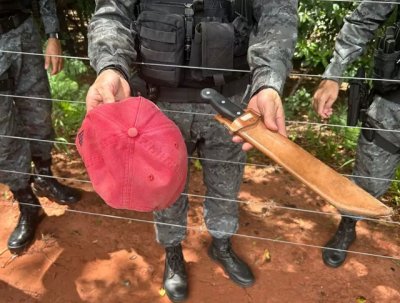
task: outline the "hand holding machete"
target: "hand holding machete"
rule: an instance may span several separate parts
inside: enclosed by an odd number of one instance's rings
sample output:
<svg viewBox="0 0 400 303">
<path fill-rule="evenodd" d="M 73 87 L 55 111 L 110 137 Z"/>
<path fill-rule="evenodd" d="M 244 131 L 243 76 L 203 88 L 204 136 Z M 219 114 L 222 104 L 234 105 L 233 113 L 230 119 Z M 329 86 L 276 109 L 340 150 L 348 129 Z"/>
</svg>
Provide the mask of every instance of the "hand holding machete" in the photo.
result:
<svg viewBox="0 0 400 303">
<path fill-rule="evenodd" d="M 245 141 L 251 144 L 277 163 L 282 166 L 289 172 L 310 188 L 320 195 L 343 213 L 349 215 L 369 217 L 380 217 L 392 215 L 392 209 L 388 207 L 352 182 L 348 179 L 338 173 L 293 142 L 284 136 L 268 129 L 261 120 L 261 116 L 251 108 L 244 111 L 241 107 L 233 103 L 215 90 L 206 88 L 201 93 L 202 98 L 208 102 L 219 113 L 215 118 L 235 135 L 239 136 Z"/>
<path fill-rule="evenodd" d="M 281 99 L 277 91 L 271 88 L 266 88 L 261 90 L 251 98 L 248 104 L 248 108 L 252 109 L 263 117 L 263 121 L 266 127 L 272 131 L 276 131 L 282 135 L 286 136 L 285 116 Z M 244 151 L 248 151 L 253 147 L 249 142 L 244 142 L 242 148 Z M 238 143 L 243 142 L 242 138 L 238 136 L 234 136 L 232 141 Z"/>
</svg>

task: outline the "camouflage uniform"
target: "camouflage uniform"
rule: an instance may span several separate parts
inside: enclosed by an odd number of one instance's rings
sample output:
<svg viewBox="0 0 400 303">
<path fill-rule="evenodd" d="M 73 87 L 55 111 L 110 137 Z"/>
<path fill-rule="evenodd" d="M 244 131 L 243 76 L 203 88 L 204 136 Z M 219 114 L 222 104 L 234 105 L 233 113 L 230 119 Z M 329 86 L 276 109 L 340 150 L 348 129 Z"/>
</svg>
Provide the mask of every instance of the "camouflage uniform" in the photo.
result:
<svg viewBox="0 0 400 303">
<path fill-rule="evenodd" d="M 284 82 L 291 67 L 291 61 L 297 36 L 297 1 L 291 0 L 285 1 L 273 0 L 269 1 L 261 0 L 253 0 L 254 17 L 257 23 L 251 34 L 248 52 L 248 60 L 252 73 L 252 82 L 251 91 L 252 95 L 264 87 L 270 87 L 281 93 L 283 89 Z M 129 29 L 131 22 L 134 18 L 134 5 L 138 2 L 134 0 L 99 0 L 96 7 L 96 11 L 89 27 L 89 55 L 92 65 L 98 72 L 109 65 L 116 65 L 128 75 L 132 73 L 133 62 L 137 59 L 133 39 Z M 213 159 L 236 162 L 245 162 L 245 155 L 241 150 L 240 146 L 232 143 L 230 134 L 210 116 L 193 113 L 216 114 L 208 104 L 168 103 L 158 100 L 159 107 L 166 110 L 187 112 L 185 114 L 168 112 L 169 117 L 174 120 L 180 128 L 185 139 L 190 154 L 196 149 L 201 158 Z M 242 178 L 244 166 L 204 160 L 202 163 L 204 175 L 204 181 L 207 187 L 207 196 L 218 197 L 225 199 L 236 199 Z M 238 225 L 238 206 L 236 202 L 206 198 L 204 205 L 204 215 L 206 224 L 213 236 L 217 238 L 227 238 L 237 231 Z M 186 196 L 182 196 L 172 207 L 154 213 L 157 222 L 186 226 L 188 203 Z M 166 246 L 175 246 L 183 240 L 186 232 L 184 228 L 161 225 L 157 225 L 157 238 L 160 243 Z M 234 96 L 235 103 L 240 101 L 239 96 Z"/>
<path fill-rule="evenodd" d="M 36 100 L 28 98 L 15 98 L 0 96 L 0 135 L 17 136 L 51 140 L 53 136 L 53 132 L 51 120 L 51 113 L 52 105 L 50 101 Z M 14 84 L 12 90 L 0 92 L 5 95 L 31 96 L 45 98 L 51 98 L 47 74 L 44 68 L 44 57 L 40 55 L 26 55 L 15 53 L 8 53 L 0 52 L 0 78 L 12 78 Z M 1 137 L 0 142 L 0 169 L 23 172 L 30 172 L 31 164 L 31 157 L 37 157 L 44 161 L 51 159 L 52 144 Z M 15 29 L 0 35 L 0 50 L 21 52 L 42 53 L 42 41 L 37 28 L 31 16 L 25 22 Z M 56 5 L 54 0 L 39 0 L 42 19 L 46 33 L 59 32 L 59 25 L 56 13 Z M 16 190 L 24 188 L 28 183 L 30 176 L 24 175 L 0 172 L 0 182 L 7 184 L 11 189 Z"/>
<path fill-rule="evenodd" d="M 338 81 L 337 77 L 341 76 L 345 70 L 348 64 L 352 62 L 362 55 L 369 41 L 374 38 L 376 31 L 383 23 L 389 19 L 395 9 L 396 4 L 387 4 L 366 2 L 360 4 L 351 15 L 345 18 L 345 23 L 336 40 L 334 55 L 323 76 L 324 78 Z M 370 142 L 361 134 L 358 143 L 356 160 L 353 175 L 360 176 L 386 179 L 390 180 L 394 178 L 396 169 L 400 159 L 400 154 L 393 154 L 376 145 L 374 141 Z M 392 130 L 396 130 L 400 129 L 400 103 L 393 102 L 385 99 L 379 95 L 375 95 L 372 103 L 367 112 L 367 123 L 373 128 Z M 377 197 L 385 193 L 392 182 L 388 181 L 364 178 L 353 178 L 356 183 L 371 194 Z M 400 133 L 396 132 L 380 131 L 379 134 L 384 138 L 400 148 Z"/>
</svg>

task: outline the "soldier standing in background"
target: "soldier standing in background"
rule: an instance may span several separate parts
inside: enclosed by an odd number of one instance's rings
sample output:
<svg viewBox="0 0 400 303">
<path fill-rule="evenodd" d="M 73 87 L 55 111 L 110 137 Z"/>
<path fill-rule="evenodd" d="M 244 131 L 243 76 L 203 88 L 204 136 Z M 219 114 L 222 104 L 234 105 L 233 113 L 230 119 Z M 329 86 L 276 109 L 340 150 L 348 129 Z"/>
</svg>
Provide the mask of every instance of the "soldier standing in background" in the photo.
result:
<svg viewBox="0 0 400 303">
<path fill-rule="evenodd" d="M 231 0 L 177 1 L 159 0 L 97 0 L 95 13 L 89 27 L 89 56 L 98 76 L 87 95 L 87 111 L 103 103 L 111 103 L 126 98 L 131 94 L 140 94 L 153 100 L 180 127 L 190 155 L 196 150 L 201 158 L 220 160 L 216 161 L 203 160 L 202 164 L 207 191 L 204 206 L 204 219 L 213 239 L 209 249 L 209 256 L 222 266 L 231 279 L 242 287 L 251 286 L 255 280 L 249 267 L 233 251 L 230 238 L 238 230 L 238 205 L 236 201 L 243 174 L 243 166 L 225 162 L 245 162 L 245 153 L 251 146 L 247 143 L 240 145 L 233 143 L 228 131 L 207 114 L 215 114 L 214 110 L 200 98 L 200 90 L 206 87 L 214 87 L 239 105 L 247 86 L 247 98 L 244 105 L 254 109 L 262 115 L 268 128 L 285 135 L 285 121 L 281 98 L 284 83 L 291 68 L 291 61 L 297 36 L 297 1 Z M 183 194 L 170 208 L 155 212 L 156 230 L 157 240 L 165 247 L 166 253 L 164 280 L 164 287 L 169 298 L 174 301 L 184 300 L 187 296 L 187 277 L 181 244 L 186 234 L 185 228 L 187 221 L 188 198 Z M 166 65 L 186 65 L 209 68 L 203 70 L 164 66 L 142 65 L 136 69 L 137 73 L 132 78 L 135 60 Z M 251 69 L 251 81 L 246 73 L 226 73 L 211 68 L 244 69 Z"/>
<path fill-rule="evenodd" d="M 347 66 L 361 56 L 365 50 L 368 42 L 373 39 L 378 28 L 388 20 L 396 9 L 396 4 L 366 2 L 360 4 L 351 15 L 345 18 L 345 22 L 336 40 L 334 55 L 323 75 L 324 79 L 315 93 L 313 104 L 316 111 L 322 118 L 329 118 L 332 113 L 332 107 L 338 96 L 340 79 Z M 353 177 L 354 182 L 375 197 L 379 197 L 384 194 L 389 187 L 393 178 L 400 159 L 400 132 L 395 132 L 363 129 L 359 137 L 353 174 L 361 177 Z M 352 108 L 357 112 L 361 111 L 361 119 L 364 127 L 386 130 L 400 130 L 400 82 L 373 81 L 373 89 L 372 102 L 364 108 Z M 400 80 L 400 72 L 398 62 L 400 58 L 400 24 L 396 22 L 395 26 L 387 27 L 384 37 L 380 38 L 375 53 L 374 78 L 383 79 L 395 79 Z M 328 248 L 347 250 L 356 238 L 356 227 L 357 219 L 350 217 L 343 216 L 335 234 L 328 242 L 322 252 L 323 261 L 329 266 L 338 267 L 345 261 L 346 251 L 332 250 Z"/>
<path fill-rule="evenodd" d="M 7 137 L 0 137 L 0 170 L 0 182 L 8 185 L 14 196 L 19 203 L 20 215 L 17 226 L 8 240 L 8 246 L 11 252 L 20 253 L 26 249 L 33 240 L 36 228 L 42 216 L 42 211 L 37 196 L 44 196 L 60 204 L 66 204 L 78 202 L 80 196 L 79 192 L 56 181 L 52 176 L 51 165 L 51 143 L 16 139 L 9 137 L 27 137 L 40 140 L 53 140 L 54 134 L 51 118 L 52 102 L 45 100 L 35 100 L 28 97 L 51 98 L 50 89 L 46 71 L 49 70 L 50 74 L 54 75 L 61 71 L 63 64 L 62 58 L 51 55 L 61 55 L 61 46 L 58 36 L 59 27 L 56 12 L 56 5 L 54 0 L 39 0 L 41 18 L 48 38 L 45 56 L 22 54 L 24 52 L 42 54 L 42 41 L 32 16 L 32 0 L 0 0 L 0 49 L 8 52 L 0 52 L 0 119 L 0 134 Z M 31 160 L 34 165 L 34 174 L 42 175 L 31 178 Z M 4 171 L 16 171 L 24 174 L 9 173 Z M 4 95 L 27 96 L 15 98 Z"/>
</svg>

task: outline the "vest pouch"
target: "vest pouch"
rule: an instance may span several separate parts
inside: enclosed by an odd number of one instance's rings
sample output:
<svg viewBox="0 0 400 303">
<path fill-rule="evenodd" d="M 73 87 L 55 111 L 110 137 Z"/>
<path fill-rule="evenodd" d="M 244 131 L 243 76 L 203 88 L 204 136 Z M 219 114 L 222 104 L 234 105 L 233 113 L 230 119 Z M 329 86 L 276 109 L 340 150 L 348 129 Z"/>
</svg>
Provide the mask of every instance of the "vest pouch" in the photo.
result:
<svg viewBox="0 0 400 303">
<path fill-rule="evenodd" d="M 400 58 L 400 51 L 396 51 L 392 53 L 387 54 L 382 52 L 383 51 L 376 50 L 374 54 L 374 59 L 373 78 L 383 79 L 400 80 L 399 73 L 399 64 L 397 63 Z M 376 80 L 372 82 L 374 88 L 378 94 L 385 94 L 389 92 L 397 90 L 400 88 L 400 82 L 382 81 L 378 81 Z"/>
<path fill-rule="evenodd" d="M 201 23 L 199 23 L 195 28 L 194 39 L 193 37 L 192 43 L 190 57 L 189 65 L 195 67 L 201 67 L 202 65 L 202 30 Z M 191 78 L 197 81 L 203 81 L 204 79 L 202 71 L 203 70 L 195 69 L 190 70 Z"/>
<path fill-rule="evenodd" d="M 209 22 L 202 22 L 202 67 L 213 68 L 233 69 L 234 45 L 234 29 L 231 23 Z M 206 70 L 203 70 L 203 77 L 211 77 L 220 74 L 228 75 L 230 73 L 213 70 Z"/>
<path fill-rule="evenodd" d="M 235 37 L 233 25 L 230 23 L 223 23 L 215 21 L 211 21 L 207 22 L 200 22 L 195 29 L 195 34 L 192 45 L 190 64 L 192 66 L 197 66 L 209 68 L 228 69 L 233 69 L 234 65 L 234 41 Z M 193 70 L 191 74 L 193 78 L 200 81 L 205 79 L 224 75 L 225 77 L 231 73 L 208 69 L 203 70 Z"/>
<path fill-rule="evenodd" d="M 170 65 L 184 65 L 184 46 L 185 32 L 184 17 L 177 14 L 164 14 L 153 11 L 142 11 L 138 17 L 136 25 L 136 32 L 139 42 L 138 55 L 141 60 L 146 63 L 154 63 Z M 182 68 L 176 67 L 171 67 L 144 65 L 139 66 L 139 74 L 142 79 L 152 84 L 163 86 L 170 86 L 177 87 L 181 81 L 183 74 Z"/>
</svg>

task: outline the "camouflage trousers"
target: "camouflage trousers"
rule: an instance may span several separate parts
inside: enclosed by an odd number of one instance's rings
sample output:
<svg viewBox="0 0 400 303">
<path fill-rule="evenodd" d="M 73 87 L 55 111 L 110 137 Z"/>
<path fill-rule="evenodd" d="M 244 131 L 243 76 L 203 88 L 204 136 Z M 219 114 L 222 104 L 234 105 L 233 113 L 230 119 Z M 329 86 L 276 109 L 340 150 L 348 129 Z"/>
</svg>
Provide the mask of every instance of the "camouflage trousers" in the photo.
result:
<svg viewBox="0 0 400 303">
<path fill-rule="evenodd" d="M 362 135 L 360 135 L 357 148 L 355 166 L 353 171 L 353 175 L 361 177 L 353 177 L 354 182 L 372 195 L 378 197 L 384 194 L 391 184 L 390 180 L 394 179 L 396 170 L 400 162 L 400 153 L 391 153 L 376 144 L 374 141 L 370 142 Z M 370 127 L 388 130 L 397 130 L 397 132 L 384 132 L 380 131 L 379 134 L 394 145 L 400 148 L 400 104 L 389 101 L 379 96 L 375 96 L 373 102 L 367 112 L 367 121 Z"/>
<path fill-rule="evenodd" d="M 241 146 L 233 143 L 229 132 L 215 120 L 211 114 L 216 114 L 209 104 L 186 104 L 158 103 L 161 109 L 179 126 L 187 145 L 189 156 L 196 151 L 201 161 L 203 172 L 203 180 L 207 190 L 205 196 L 203 213 L 206 226 L 213 237 L 220 238 L 228 238 L 238 230 L 238 203 L 233 201 L 237 199 L 243 175 L 244 165 L 206 160 L 211 159 L 233 162 L 244 162 L 246 158 L 245 153 L 241 151 Z M 166 224 L 156 224 L 156 231 L 157 241 L 164 246 L 174 246 L 178 244 L 185 238 L 186 232 L 188 205 L 188 196 L 184 194 L 170 207 L 164 210 L 154 212 L 155 221 Z M 186 184 L 185 194 L 189 188 Z M 222 199 L 212 199 L 216 197 Z M 183 112 L 178 113 L 173 111 Z"/>
<path fill-rule="evenodd" d="M 48 143 L 15 139 L 10 137 L 25 137 L 50 140 L 54 137 L 53 132 L 51 118 L 52 105 L 50 101 L 30 99 L 29 96 L 44 98 L 50 98 L 50 89 L 46 71 L 44 69 L 44 56 L 0 52 L 0 79 L 8 78 L 13 80 L 13 86 L 0 92 L 0 170 L 16 171 L 24 173 L 30 172 L 32 156 L 44 160 L 50 160 L 52 144 Z M 28 18 L 21 26 L 4 34 L 0 35 L 0 49 L 4 50 L 20 52 L 42 53 L 41 39 L 32 19 Z M 8 173 L 0 171 L 0 182 L 8 185 L 11 189 L 16 190 L 23 188 L 29 183 L 30 175 Z M 13 97 L 9 95 L 14 95 L 22 97 Z"/>
</svg>

